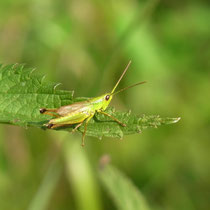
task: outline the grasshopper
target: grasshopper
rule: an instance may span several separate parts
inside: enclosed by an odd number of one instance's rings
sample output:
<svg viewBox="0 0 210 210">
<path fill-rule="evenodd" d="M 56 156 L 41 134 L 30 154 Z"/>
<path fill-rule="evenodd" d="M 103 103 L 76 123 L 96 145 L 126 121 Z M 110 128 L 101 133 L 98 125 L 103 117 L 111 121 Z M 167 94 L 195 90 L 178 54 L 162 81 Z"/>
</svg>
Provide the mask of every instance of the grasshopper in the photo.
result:
<svg viewBox="0 0 210 210">
<path fill-rule="evenodd" d="M 54 117 L 56 118 L 51 119 L 45 126 L 50 129 L 51 129 L 68 125 L 76 125 L 72 132 L 74 132 L 84 123 L 85 123 L 84 127 L 84 131 L 82 137 L 82 146 L 84 146 L 85 135 L 87 130 L 87 127 L 88 123 L 95 114 L 96 112 L 105 115 L 109 117 L 120 125 L 124 127 L 126 126 L 125 124 L 117 119 L 113 116 L 105 112 L 104 112 L 108 106 L 112 99 L 114 95 L 127 89 L 145 83 L 145 81 L 137 83 L 122 89 L 116 92 L 115 91 L 118 85 L 128 69 L 131 63 L 131 61 L 129 61 L 129 62 L 119 79 L 110 93 L 106 93 L 98 97 L 91 98 L 85 101 L 79 102 L 64 106 L 55 109 L 41 108 L 40 111 L 41 114 L 46 114 Z"/>
</svg>

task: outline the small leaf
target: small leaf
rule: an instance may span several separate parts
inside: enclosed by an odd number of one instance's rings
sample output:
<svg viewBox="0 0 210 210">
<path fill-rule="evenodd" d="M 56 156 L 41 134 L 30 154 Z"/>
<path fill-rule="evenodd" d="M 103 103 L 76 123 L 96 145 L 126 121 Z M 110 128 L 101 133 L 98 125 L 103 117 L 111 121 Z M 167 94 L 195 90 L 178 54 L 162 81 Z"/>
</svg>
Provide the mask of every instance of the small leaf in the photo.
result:
<svg viewBox="0 0 210 210">
<path fill-rule="evenodd" d="M 123 174 L 118 170 L 112 166 L 108 165 L 104 166 L 99 172 L 99 177 L 104 187 L 108 192 L 119 210 L 148 210 L 149 208 L 142 194 L 141 193 L 133 183 Z"/>
<path fill-rule="evenodd" d="M 40 114 L 39 109 L 42 108 L 56 108 L 76 102 L 85 100 L 88 98 L 81 97 L 73 99 L 73 91 L 60 90 L 56 88 L 58 84 L 44 81 L 44 77 L 35 73 L 33 69 L 26 68 L 22 65 L 10 65 L 4 66 L 0 65 L 0 123 L 4 123 L 25 126 L 35 126 L 44 128 L 44 124 L 48 122 L 52 117 Z M 105 111 L 127 125 L 123 127 L 106 116 L 99 113 L 96 113 L 94 117 L 89 122 L 86 135 L 101 138 L 104 136 L 121 138 L 125 135 L 139 133 L 144 129 L 151 127 L 155 128 L 161 125 L 174 123 L 178 122 L 180 118 L 161 118 L 158 116 L 141 116 L 135 115 L 130 112 L 124 112 L 116 111 L 112 108 L 109 108 Z M 64 130 L 71 131 L 74 126 L 70 126 L 70 128 L 66 127 L 60 128 L 56 130 Z M 79 128 L 80 133 L 84 131 L 84 125 Z"/>
</svg>

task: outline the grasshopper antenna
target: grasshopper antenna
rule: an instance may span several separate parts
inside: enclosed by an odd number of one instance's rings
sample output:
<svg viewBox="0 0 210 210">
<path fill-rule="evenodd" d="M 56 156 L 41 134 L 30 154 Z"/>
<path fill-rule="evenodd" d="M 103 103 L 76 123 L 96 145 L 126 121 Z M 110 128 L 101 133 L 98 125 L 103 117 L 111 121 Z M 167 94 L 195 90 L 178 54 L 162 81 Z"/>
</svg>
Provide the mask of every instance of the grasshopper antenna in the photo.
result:
<svg viewBox="0 0 210 210">
<path fill-rule="evenodd" d="M 130 88 L 143 84 L 147 82 L 148 81 L 142 81 L 144 82 L 139 82 L 130 86 L 123 88 L 116 92 L 110 94 L 113 95 L 118 94 L 119 93 Z"/>
<path fill-rule="evenodd" d="M 112 95 L 123 77 L 127 71 L 131 63 L 131 60 L 130 60 L 122 74 L 114 87 L 111 92 Z"/>
</svg>

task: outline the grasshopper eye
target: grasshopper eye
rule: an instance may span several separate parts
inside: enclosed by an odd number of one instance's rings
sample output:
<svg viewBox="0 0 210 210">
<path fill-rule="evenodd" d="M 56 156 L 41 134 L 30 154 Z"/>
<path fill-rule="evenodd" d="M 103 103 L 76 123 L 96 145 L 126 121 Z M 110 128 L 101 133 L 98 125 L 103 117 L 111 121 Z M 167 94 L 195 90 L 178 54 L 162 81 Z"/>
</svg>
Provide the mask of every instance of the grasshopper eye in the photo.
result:
<svg viewBox="0 0 210 210">
<path fill-rule="evenodd" d="M 110 95 L 106 95 L 105 97 L 105 101 L 106 99 L 108 101 L 110 97 Z"/>
</svg>

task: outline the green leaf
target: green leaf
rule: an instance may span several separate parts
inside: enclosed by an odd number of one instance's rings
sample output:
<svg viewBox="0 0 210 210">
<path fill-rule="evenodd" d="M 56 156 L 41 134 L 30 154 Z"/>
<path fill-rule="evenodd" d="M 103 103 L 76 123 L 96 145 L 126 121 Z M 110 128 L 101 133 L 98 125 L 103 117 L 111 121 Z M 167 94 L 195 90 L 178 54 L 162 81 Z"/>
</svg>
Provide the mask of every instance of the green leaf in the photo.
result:
<svg viewBox="0 0 210 210">
<path fill-rule="evenodd" d="M 115 109 L 113 108 L 109 108 L 105 111 L 118 119 L 125 124 L 126 124 L 126 127 L 123 127 L 117 123 L 112 120 L 108 117 L 98 113 L 95 116 L 95 118 L 91 119 L 88 125 L 87 135 L 96 137 L 101 138 L 104 136 L 109 137 L 115 137 L 122 138 L 124 134 L 125 135 L 128 135 L 137 133 L 141 133 L 142 130 L 150 127 L 152 128 L 156 128 L 161 125 L 170 124 L 178 122 L 181 118 L 160 118 L 158 115 L 154 116 L 144 116 L 146 115 L 139 116 L 131 113 L 131 111 L 125 112 L 119 111 L 115 111 Z M 84 130 L 84 126 L 81 126 L 79 130 L 83 132 Z"/>
<path fill-rule="evenodd" d="M 143 196 L 136 186 L 132 183 L 130 179 L 129 179 L 123 174 L 118 170 L 112 166 L 108 165 L 107 165 L 100 170 L 99 174 L 100 180 L 101 180 L 104 187 L 108 192 L 109 193 L 111 198 L 113 199 L 115 204 L 119 210 L 149 210 L 149 208 Z"/>
<path fill-rule="evenodd" d="M 16 125 L 24 125 L 26 126 L 31 125 L 42 126 L 44 121 L 50 118 L 40 114 L 39 109 L 42 107 L 46 107 L 53 108 L 72 103 L 73 91 L 65 91 L 56 89 L 57 84 L 49 82 L 44 82 L 44 76 L 41 76 L 34 73 L 34 69 L 24 68 L 24 65 L 8 65 L 6 66 L 1 66 L 0 69 L 0 123 L 6 123 Z"/>
<path fill-rule="evenodd" d="M 6 66 L 0 66 L 0 123 L 4 123 L 25 126 L 35 126 L 44 128 L 44 124 L 48 122 L 51 118 L 50 116 L 40 114 L 39 109 L 42 108 L 56 108 L 61 106 L 70 104 L 87 99 L 88 98 L 77 98 L 73 99 L 73 91 L 60 90 L 55 87 L 59 84 L 44 81 L 44 77 L 34 73 L 34 69 L 24 68 L 24 65 L 8 65 Z M 130 112 L 124 112 L 116 111 L 112 108 L 105 110 L 128 126 L 122 128 L 118 123 L 114 122 L 107 117 L 99 113 L 95 115 L 95 117 L 90 120 L 87 131 L 87 135 L 102 138 L 103 136 L 112 137 L 117 137 L 122 138 L 124 134 L 127 135 L 141 132 L 141 130 L 150 127 L 155 127 L 166 124 L 176 123 L 181 118 L 161 118 L 158 116 L 139 116 L 135 115 Z M 64 127 L 56 130 L 69 130 L 73 129 Z M 84 125 L 79 128 L 80 133 L 84 131 Z"/>
</svg>

